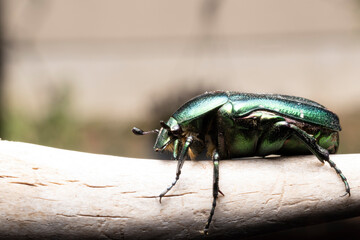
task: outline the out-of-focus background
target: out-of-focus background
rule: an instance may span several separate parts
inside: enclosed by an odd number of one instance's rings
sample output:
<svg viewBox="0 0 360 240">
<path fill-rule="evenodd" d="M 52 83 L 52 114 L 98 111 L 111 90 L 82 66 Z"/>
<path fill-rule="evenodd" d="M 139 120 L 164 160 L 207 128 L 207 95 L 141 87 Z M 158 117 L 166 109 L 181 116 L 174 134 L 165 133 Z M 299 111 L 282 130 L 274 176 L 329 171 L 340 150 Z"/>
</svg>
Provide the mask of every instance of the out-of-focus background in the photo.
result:
<svg viewBox="0 0 360 240">
<path fill-rule="evenodd" d="M 319 102 L 338 114 L 342 125 L 340 153 L 352 153 L 360 151 L 360 18 L 360 0 L 320 0 L 203 0 L 181 1 L 157 0 L 148 1 L 132 0 L 76 0 L 0 0 L 0 134 L 3 139 L 28 142 L 75 150 L 132 157 L 157 158 L 151 149 L 155 136 L 135 137 L 130 131 L 133 125 L 147 130 L 159 127 L 159 120 L 166 120 L 183 103 L 190 98 L 205 91 L 218 89 L 248 92 L 277 93 L 306 97 Z"/>
<path fill-rule="evenodd" d="M 190 98 L 207 90 L 223 89 L 247 92 L 280 93 L 305 97 L 319 102 L 338 114 L 342 125 L 340 153 L 360 152 L 360 128 L 358 122 L 360 115 L 360 1 L 320 0 L 297 1 L 293 0 L 204 0 L 182 1 L 156 0 L 149 1 L 131 0 L 79 0 L 75 1 L 63 0 L 1 0 L 1 116 L 1 137 L 5 139 L 35 143 L 68 149 L 133 157 L 158 157 L 151 149 L 155 136 L 135 137 L 130 130 L 133 126 L 149 129 L 159 128 L 159 120 L 166 120 L 183 103 Z"/>
</svg>

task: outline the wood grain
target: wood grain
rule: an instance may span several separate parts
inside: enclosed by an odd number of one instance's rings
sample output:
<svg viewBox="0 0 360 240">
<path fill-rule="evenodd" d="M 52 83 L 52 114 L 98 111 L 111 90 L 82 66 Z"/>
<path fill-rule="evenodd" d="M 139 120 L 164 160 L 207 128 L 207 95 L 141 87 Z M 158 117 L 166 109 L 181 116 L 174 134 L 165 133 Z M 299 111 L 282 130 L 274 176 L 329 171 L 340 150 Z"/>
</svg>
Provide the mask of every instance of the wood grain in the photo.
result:
<svg viewBox="0 0 360 240">
<path fill-rule="evenodd" d="M 164 239 L 203 238 L 202 231 L 206 223 L 212 202 L 212 161 L 186 161 L 179 182 L 160 203 L 157 195 L 172 182 L 175 176 L 176 162 L 170 161 L 128 158 L 69 151 L 20 142 L 0 141 L 0 238 L 59 238 L 74 239 L 83 238 L 106 239 Z M 351 197 L 339 197 L 345 193 L 343 182 L 328 164 L 323 165 L 313 156 L 253 158 L 220 161 L 220 189 L 226 196 L 220 195 L 208 238 L 229 238 L 249 236 L 278 230 L 358 216 L 360 215 L 360 157 L 356 153 L 346 155 L 332 155 L 331 158 L 343 172 L 348 179 L 351 189 Z"/>
</svg>

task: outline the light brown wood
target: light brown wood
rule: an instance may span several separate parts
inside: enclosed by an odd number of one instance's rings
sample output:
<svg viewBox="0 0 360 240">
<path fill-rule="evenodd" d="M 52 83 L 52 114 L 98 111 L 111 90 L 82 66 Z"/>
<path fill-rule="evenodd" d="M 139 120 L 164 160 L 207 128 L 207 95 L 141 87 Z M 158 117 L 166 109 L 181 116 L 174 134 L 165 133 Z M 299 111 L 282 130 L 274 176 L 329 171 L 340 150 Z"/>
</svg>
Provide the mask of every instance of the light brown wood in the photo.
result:
<svg viewBox="0 0 360 240">
<path fill-rule="evenodd" d="M 176 162 L 170 161 L 127 158 L 76 152 L 17 142 L 0 141 L 0 237 L 67 238 L 75 238 L 85 237 L 119 239 L 154 239 L 201 238 L 212 203 L 212 161 L 185 161 L 179 182 L 160 203 L 157 195 L 171 183 L 175 176 Z M 276 230 L 356 216 L 360 216 L 360 155 L 332 155 L 331 159 L 338 165 L 348 179 L 351 189 L 351 197 L 339 197 L 345 193 L 343 182 L 328 164 L 323 165 L 314 156 L 258 158 L 251 158 L 239 160 L 224 160 L 220 162 L 220 189 L 226 196 L 220 195 L 210 231 L 209 239 L 219 237 L 247 236 Z"/>
</svg>

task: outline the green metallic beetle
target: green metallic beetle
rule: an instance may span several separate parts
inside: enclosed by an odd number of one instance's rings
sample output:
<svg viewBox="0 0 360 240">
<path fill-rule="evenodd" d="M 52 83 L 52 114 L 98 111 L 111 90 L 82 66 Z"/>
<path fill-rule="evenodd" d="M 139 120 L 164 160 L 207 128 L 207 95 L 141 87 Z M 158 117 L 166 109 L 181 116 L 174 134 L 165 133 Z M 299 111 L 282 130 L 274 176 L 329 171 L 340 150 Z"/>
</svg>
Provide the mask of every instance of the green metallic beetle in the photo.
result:
<svg viewBox="0 0 360 240">
<path fill-rule="evenodd" d="M 329 153 L 336 153 L 339 143 L 339 133 L 341 129 L 337 115 L 328 110 L 323 106 L 313 101 L 304 98 L 277 94 L 255 94 L 226 91 L 207 92 L 192 99 L 179 108 L 170 118 L 167 122 L 160 121 L 161 129 L 145 132 L 135 127 L 131 130 L 137 135 L 142 135 L 150 133 L 158 133 L 154 147 L 155 151 L 169 150 L 173 152 L 173 158 L 178 161 L 175 181 L 159 195 L 160 199 L 175 185 L 179 178 L 186 155 L 193 159 L 200 153 L 206 150 L 208 155 L 212 156 L 214 168 L 213 178 L 213 204 L 203 233 L 207 234 L 215 210 L 218 193 L 222 193 L 219 189 L 219 159 L 225 159 L 254 156 L 266 156 L 271 154 L 286 155 L 296 155 L 313 153 L 321 162 L 327 161 L 341 178 L 345 185 L 346 193 L 350 195 L 350 188 L 346 178 L 341 171 L 329 157 Z"/>
</svg>

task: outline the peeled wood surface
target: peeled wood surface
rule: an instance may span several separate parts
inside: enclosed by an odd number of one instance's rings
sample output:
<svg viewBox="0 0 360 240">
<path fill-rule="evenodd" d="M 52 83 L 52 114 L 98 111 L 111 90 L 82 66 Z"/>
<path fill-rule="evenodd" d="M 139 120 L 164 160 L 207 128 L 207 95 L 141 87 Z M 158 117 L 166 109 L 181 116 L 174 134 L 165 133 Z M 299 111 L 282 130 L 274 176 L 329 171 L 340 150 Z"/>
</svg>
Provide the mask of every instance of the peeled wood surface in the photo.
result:
<svg viewBox="0 0 360 240">
<path fill-rule="evenodd" d="M 212 201 L 212 161 L 186 161 L 179 182 L 159 204 L 157 195 L 172 182 L 175 176 L 176 162 L 172 161 L 138 159 L 100 155 L 63 150 L 18 142 L 0 141 L 0 238 L 16 237 L 31 238 L 68 238 L 153 239 L 202 238 L 202 231 L 208 217 Z M 322 165 L 314 156 L 262 158 L 251 158 L 239 160 L 224 160 L 220 162 L 220 189 L 226 196 L 220 195 L 208 239 L 220 237 L 249 236 L 270 231 L 352 217 L 360 215 L 360 177 L 360 155 L 332 155 L 331 159 L 338 165 L 348 179 L 351 189 L 352 197 L 339 197 L 345 193 L 343 182 L 328 164 Z"/>
</svg>

